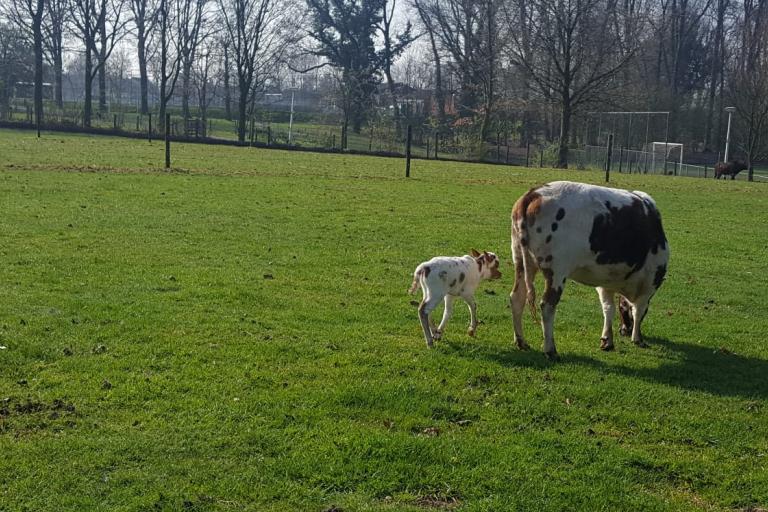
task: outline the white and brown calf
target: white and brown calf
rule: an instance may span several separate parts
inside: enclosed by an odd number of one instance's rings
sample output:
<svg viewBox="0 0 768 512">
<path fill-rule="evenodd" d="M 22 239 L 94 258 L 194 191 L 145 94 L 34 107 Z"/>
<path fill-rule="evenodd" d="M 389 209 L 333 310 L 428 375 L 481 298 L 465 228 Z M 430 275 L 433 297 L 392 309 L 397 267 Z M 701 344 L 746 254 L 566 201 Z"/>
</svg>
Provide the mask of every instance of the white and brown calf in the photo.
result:
<svg viewBox="0 0 768 512">
<path fill-rule="evenodd" d="M 567 279 L 597 288 L 602 305 L 604 320 L 600 349 L 608 350 L 614 349 L 612 324 L 615 311 L 614 297 L 617 293 L 621 295 L 622 335 L 631 332 L 632 342 L 644 347 L 641 331 L 641 323 L 647 312 L 650 299 L 663 282 L 669 258 L 669 249 L 655 201 L 645 192 L 633 192 L 579 183 L 560 181 L 531 189 L 516 202 L 512 211 L 512 249 L 515 268 L 515 284 L 510 296 L 516 343 L 522 349 L 528 349 L 522 330 L 522 314 L 527 301 L 536 317 L 534 278 L 539 269 L 544 276 L 545 286 L 541 308 L 545 354 L 551 359 L 557 358 L 553 332 L 555 313 Z"/>
<path fill-rule="evenodd" d="M 493 253 L 485 252 L 481 254 L 473 249 L 470 255 L 459 257 L 436 257 L 419 265 L 414 271 L 412 284 L 409 293 L 414 293 L 419 285 L 422 287 L 423 297 L 418 309 L 420 321 L 428 347 L 433 347 L 433 339 L 439 339 L 451 315 L 455 298 L 460 296 L 468 304 L 471 318 L 467 334 L 474 336 L 477 326 L 476 304 L 474 298 L 475 290 L 481 281 L 487 279 L 497 279 L 501 277 L 499 270 L 499 258 Z M 436 330 L 430 320 L 429 315 L 442 300 L 445 305 L 442 320 Z"/>
</svg>

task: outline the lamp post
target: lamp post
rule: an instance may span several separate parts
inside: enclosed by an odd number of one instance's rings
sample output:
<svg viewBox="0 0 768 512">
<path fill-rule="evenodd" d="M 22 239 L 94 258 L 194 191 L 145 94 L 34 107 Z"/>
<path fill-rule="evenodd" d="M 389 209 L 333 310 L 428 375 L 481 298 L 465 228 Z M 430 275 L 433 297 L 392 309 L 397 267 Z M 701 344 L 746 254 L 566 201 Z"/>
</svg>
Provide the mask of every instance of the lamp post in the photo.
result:
<svg viewBox="0 0 768 512">
<path fill-rule="evenodd" d="M 724 162 L 728 163 L 729 153 L 729 147 L 730 137 L 731 123 L 732 113 L 737 109 L 734 107 L 726 107 L 725 110 L 728 114 L 728 121 L 727 126 L 726 141 L 724 157 Z"/>
</svg>

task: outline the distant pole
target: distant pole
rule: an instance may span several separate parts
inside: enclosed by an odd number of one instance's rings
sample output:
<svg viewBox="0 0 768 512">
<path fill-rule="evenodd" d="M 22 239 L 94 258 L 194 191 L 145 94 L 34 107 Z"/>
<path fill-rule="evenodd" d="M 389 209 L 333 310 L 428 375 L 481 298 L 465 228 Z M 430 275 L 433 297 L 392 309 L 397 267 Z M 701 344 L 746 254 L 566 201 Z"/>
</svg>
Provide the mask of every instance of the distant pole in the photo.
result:
<svg viewBox="0 0 768 512">
<path fill-rule="evenodd" d="M 730 133 L 731 127 L 732 113 L 737 109 L 734 107 L 726 107 L 725 109 L 728 114 L 727 130 L 726 137 L 726 141 L 724 157 L 724 162 L 728 162 L 729 156 L 729 151 Z"/>
<path fill-rule="evenodd" d="M 544 151 L 542 146 L 540 146 L 539 149 L 540 155 L 539 164 L 539 168 L 542 168 L 543 166 L 543 153 Z"/>
<path fill-rule="evenodd" d="M 669 125 L 669 113 L 667 113 L 666 118 L 665 141 L 664 165 L 664 175 L 668 174 L 667 173 L 667 165 L 668 147 Z"/>
<path fill-rule="evenodd" d="M 148 117 L 148 142 L 152 143 L 152 114 L 153 113 L 149 112 Z"/>
<path fill-rule="evenodd" d="M 501 161 L 500 160 L 500 134 L 501 133 L 497 132 L 497 162 Z"/>
<path fill-rule="evenodd" d="M 136 132 L 138 133 L 140 129 L 140 114 L 137 114 L 136 119 Z"/>
<path fill-rule="evenodd" d="M 609 133 L 608 138 L 607 154 L 605 166 L 605 179 L 606 183 L 609 182 L 610 171 L 611 167 L 611 159 L 613 147 L 613 133 Z"/>
<path fill-rule="evenodd" d="M 620 151 L 619 170 L 618 168 L 619 173 L 622 173 L 623 161 L 623 156 L 624 148 L 622 147 L 620 147 Z"/>
<path fill-rule="evenodd" d="M 529 140 L 526 144 L 526 165 L 524 166 L 529 167 L 530 165 L 530 154 L 531 144 Z"/>
<path fill-rule="evenodd" d="M 170 114 L 166 113 L 165 124 L 165 168 L 168 169 L 171 167 L 170 139 L 170 132 L 171 128 L 170 123 Z"/>
<path fill-rule="evenodd" d="M 290 112 L 289 123 L 288 142 L 289 146 L 292 142 L 292 126 L 293 122 L 294 106 L 294 93 L 292 90 L 291 99 L 291 103 Z"/>
<path fill-rule="evenodd" d="M 410 177 L 410 166 L 411 154 L 412 132 L 412 126 L 409 124 L 407 128 L 406 152 L 406 178 Z"/>
<path fill-rule="evenodd" d="M 506 152 L 505 163 L 508 164 L 509 164 L 510 143 L 509 137 L 507 133 L 506 140 Z"/>
<path fill-rule="evenodd" d="M 439 133 L 438 131 L 435 132 L 434 151 L 435 158 L 436 160 L 438 159 L 438 155 Z"/>
</svg>

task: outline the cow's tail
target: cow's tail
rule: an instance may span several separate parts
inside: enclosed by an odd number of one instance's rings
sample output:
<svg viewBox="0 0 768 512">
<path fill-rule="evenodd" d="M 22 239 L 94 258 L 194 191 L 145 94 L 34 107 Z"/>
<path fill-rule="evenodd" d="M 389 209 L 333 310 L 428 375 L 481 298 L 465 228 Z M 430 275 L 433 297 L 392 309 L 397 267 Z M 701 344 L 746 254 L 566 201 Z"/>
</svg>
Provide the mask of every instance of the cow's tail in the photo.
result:
<svg viewBox="0 0 768 512">
<path fill-rule="evenodd" d="M 535 322 L 539 322 L 536 304 L 535 276 L 538 269 L 537 265 L 533 257 L 527 249 L 522 245 L 522 239 L 527 235 L 526 220 L 524 215 L 513 220 L 512 246 L 513 254 L 513 259 L 516 269 L 516 285 L 521 276 L 526 289 L 526 301 L 529 306 L 532 318 Z"/>
<path fill-rule="evenodd" d="M 419 286 L 420 282 L 424 274 L 424 269 L 420 264 L 414 272 L 413 277 L 413 281 L 410 288 L 408 290 L 408 294 L 414 294 Z"/>
</svg>

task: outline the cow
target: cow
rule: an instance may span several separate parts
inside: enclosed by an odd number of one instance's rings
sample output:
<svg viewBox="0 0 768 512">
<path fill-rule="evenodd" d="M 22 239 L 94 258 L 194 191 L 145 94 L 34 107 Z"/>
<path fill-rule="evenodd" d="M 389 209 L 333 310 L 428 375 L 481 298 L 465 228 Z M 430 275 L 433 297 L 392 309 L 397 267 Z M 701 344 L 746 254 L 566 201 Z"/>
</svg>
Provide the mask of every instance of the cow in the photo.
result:
<svg viewBox="0 0 768 512">
<path fill-rule="evenodd" d="M 614 349 L 612 322 L 615 312 L 615 294 L 621 294 L 622 334 L 630 334 L 635 345 L 644 346 L 640 325 L 647 312 L 649 302 L 664 280 L 669 258 L 669 246 L 663 230 L 660 214 L 653 199 L 647 194 L 566 181 L 558 181 L 531 189 L 515 202 L 512 212 L 512 250 L 515 273 L 514 287 L 510 295 L 515 342 L 523 350 L 530 348 L 523 337 L 522 316 L 527 302 L 536 320 L 534 278 L 539 269 L 543 274 L 545 286 L 541 304 L 541 320 L 544 337 L 544 353 L 550 359 L 558 359 L 553 333 L 555 312 L 568 279 L 596 288 L 602 305 L 604 320 L 600 348 L 606 351 Z"/>
<path fill-rule="evenodd" d="M 476 304 L 474 298 L 475 291 L 480 282 L 487 279 L 501 279 L 501 273 L 498 269 L 500 264 L 498 256 L 491 252 L 479 252 L 472 248 L 471 254 L 460 257 L 436 257 L 418 265 L 414 272 L 412 284 L 408 292 L 413 294 L 420 284 L 424 295 L 418 309 L 419 316 L 427 346 L 432 348 L 434 339 L 439 339 L 452 313 L 453 303 L 456 297 L 461 297 L 468 305 L 470 312 L 470 325 L 468 329 L 468 336 L 474 336 L 477 326 Z M 429 314 L 443 300 L 445 305 L 442 320 L 436 330 L 431 324 Z"/>
<path fill-rule="evenodd" d="M 723 162 L 718 162 L 714 167 L 714 175 L 715 179 L 725 178 L 726 176 L 730 175 L 732 180 L 734 180 L 740 171 L 748 169 L 746 162 L 736 160 L 735 161 Z"/>
</svg>

